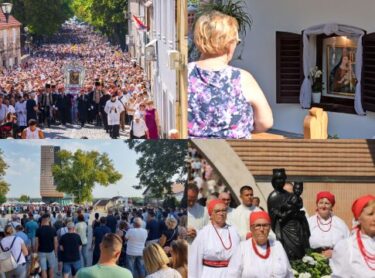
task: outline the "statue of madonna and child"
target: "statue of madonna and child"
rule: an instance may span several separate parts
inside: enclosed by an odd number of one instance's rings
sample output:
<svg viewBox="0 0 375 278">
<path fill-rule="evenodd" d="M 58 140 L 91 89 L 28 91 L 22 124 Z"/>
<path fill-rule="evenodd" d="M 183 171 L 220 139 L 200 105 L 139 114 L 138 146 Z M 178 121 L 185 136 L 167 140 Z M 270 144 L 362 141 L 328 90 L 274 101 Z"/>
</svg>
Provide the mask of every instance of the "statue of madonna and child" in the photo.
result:
<svg viewBox="0 0 375 278">
<path fill-rule="evenodd" d="M 294 182 L 293 188 L 293 192 L 289 192 L 284 189 L 287 178 L 284 168 L 280 169 L 273 169 L 272 184 L 274 190 L 269 196 L 267 200 L 268 211 L 271 218 L 271 223 L 272 229 L 276 235 L 277 240 L 281 242 L 288 256 L 289 260 L 295 260 L 300 259 L 305 255 L 306 251 L 309 247 L 309 240 L 310 234 L 308 222 L 304 211 L 302 210 L 303 206 L 303 201 L 301 197 L 303 190 L 303 182 Z"/>
</svg>

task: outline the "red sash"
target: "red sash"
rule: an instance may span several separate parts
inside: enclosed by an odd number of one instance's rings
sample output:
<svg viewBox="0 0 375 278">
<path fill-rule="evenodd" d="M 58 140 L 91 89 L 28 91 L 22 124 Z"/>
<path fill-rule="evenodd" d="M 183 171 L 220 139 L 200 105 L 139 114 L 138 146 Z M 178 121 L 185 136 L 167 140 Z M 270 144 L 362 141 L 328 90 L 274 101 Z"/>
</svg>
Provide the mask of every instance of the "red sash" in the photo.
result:
<svg viewBox="0 0 375 278">
<path fill-rule="evenodd" d="M 229 260 L 219 261 L 215 261 L 207 260 L 203 259 L 203 265 L 206 266 L 210 267 L 219 268 L 228 267 L 229 263 Z"/>
</svg>

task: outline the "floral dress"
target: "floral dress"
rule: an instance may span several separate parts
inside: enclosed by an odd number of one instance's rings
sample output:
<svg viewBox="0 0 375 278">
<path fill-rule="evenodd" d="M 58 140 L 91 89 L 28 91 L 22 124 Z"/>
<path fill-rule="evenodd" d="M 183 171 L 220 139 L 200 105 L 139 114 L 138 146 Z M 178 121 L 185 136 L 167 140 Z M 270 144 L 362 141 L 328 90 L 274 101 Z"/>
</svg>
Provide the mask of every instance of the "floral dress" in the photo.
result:
<svg viewBox="0 0 375 278">
<path fill-rule="evenodd" d="M 188 127 L 189 137 L 197 137 L 230 138 L 234 139 L 251 138 L 251 132 L 253 128 L 254 121 L 253 116 L 253 109 L 242 93 L 240 70 L 230 66 L 218 71 L 205 70 L 200 68 L 194 63 L 190 63 L 188 75 Z"/>
</svg>

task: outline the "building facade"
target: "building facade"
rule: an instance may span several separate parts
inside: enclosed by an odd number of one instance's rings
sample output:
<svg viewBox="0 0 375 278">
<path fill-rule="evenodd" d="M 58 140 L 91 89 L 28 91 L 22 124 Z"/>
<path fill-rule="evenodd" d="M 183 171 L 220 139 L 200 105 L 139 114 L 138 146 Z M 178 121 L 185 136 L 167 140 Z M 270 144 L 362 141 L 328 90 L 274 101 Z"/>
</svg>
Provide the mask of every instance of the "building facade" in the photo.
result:
<svg viewBox="0 0 375 278">
<path fill-rule="evenodd" d="M 187 39 L 187 0 L 171 0 L 167 1 L 159 0 L 147 0 L 139 1 L 129 0 L 128 26 L 129 32 L 128 38 L 129 44 L 129 52 L 132 56 L 144 69 L 146 78 L 150 82 L 151 96 L 155 102 L 155 106 L 158 111 L 161 124 L 162 136 L 167 137 L 168 132 L 173 129 L 177 129 L 182 137 L 186 135 L 187 125 L 186 83 Z M 137 16 L 147 27 L 147 30 L 139 30 L 134 22 L 133 15 Z"/>
<path fill-rule="evenodd" d="M 64 197 L 64 193 L 56 191 L 56 185 L 55 185 L 52 173 L 52 165 L 59 163 L 58 154 L 60 147 L 54 146 L 41 146 L 41 161 L 40 192 L 43 202 L 48 203 L 57 201 Z"/>
<path fill-rule="evenodd" d="M 6 22 L 6 18 L 4 14 L 0 11 L 0 68 L 9 68 L 17 66 L 21 63 L 21 53 L 20 32 L 20 28 L 22 24 L 16 20 L 13 16 L 9 16 L 9 20 L 10 21 Z"/>
</svg>

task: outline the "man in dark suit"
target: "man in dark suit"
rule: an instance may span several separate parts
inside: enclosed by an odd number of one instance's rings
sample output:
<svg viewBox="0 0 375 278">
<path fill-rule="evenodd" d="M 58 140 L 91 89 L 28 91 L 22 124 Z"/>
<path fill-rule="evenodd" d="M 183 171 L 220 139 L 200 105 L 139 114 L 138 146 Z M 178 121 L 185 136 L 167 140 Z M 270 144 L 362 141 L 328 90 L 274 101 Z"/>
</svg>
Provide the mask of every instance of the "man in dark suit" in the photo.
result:
<svg viewBox="0 0 375 278">
<path fill-rule="evenodd" d="M 51 86 L 48 82 L 45 86 L 45 90 L 42 94 L 41 97 L 41 101 L 39 102 L 39 106 L 42 113 L 42 120 L 43 126 L 46 122 L 49 128 L 50 127 L 51 121 L 51 116 L 53 104 L 53 97 L 51 93 Z"/>
<path fill-rule="evenodd" d="M 100 99 L 100 109 L 101 119 L 103 123 L 105 129 L 107 133 L 109 133 L 109 129 L 108 122 L 107 114 L 104 109 L 107 102 L 107 101 L 111 99 L 111 96 L 107 90 L 105 90 L 104 93 Z"/>
</svg>

